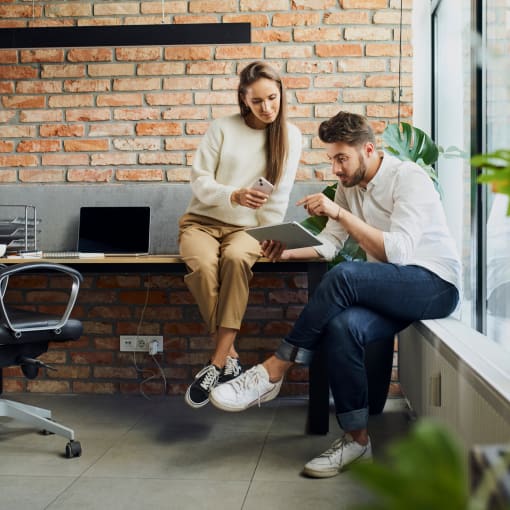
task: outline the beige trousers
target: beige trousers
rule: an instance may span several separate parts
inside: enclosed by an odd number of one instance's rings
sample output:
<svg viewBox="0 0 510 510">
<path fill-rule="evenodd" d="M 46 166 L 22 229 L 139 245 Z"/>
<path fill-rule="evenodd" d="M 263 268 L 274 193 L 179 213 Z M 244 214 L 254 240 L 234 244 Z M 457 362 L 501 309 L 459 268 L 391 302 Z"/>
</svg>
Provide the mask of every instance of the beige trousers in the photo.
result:
<svg viewBox="0 0 510 510">
<path fill-rule="evenodd" d="M 244 232 L 244 228 L 223 223 L 211 218 L 190 214 L 184 214 L 179 221 L 179 244 L 180 254 L 190 272 L 183 279 L 197 302 L 201 314 L 208 328 L 210 334 L 215 334 L 219 326 L 239 330 L 247 305 L 249 293 L 249 283 L 253 275 L 251 269 L 260 255 L 260 246 L 258 241 Z"/>
</svg>

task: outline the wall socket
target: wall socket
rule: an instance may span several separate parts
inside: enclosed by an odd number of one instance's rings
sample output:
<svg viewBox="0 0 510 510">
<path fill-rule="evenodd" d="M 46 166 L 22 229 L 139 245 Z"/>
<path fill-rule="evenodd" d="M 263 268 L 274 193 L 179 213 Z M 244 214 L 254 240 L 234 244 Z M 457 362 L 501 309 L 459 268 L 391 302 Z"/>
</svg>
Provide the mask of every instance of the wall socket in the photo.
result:
<svg viewBox="0 0 510 510">
<path fill-rule="evenodd" d="M 151 335 L 120 335 L 120 351 L 143 352 L 150 352 L 150 347 L 153 341 L 157 341 L 157 352 L 163 352 L 163 336 Z"/>
</svg>

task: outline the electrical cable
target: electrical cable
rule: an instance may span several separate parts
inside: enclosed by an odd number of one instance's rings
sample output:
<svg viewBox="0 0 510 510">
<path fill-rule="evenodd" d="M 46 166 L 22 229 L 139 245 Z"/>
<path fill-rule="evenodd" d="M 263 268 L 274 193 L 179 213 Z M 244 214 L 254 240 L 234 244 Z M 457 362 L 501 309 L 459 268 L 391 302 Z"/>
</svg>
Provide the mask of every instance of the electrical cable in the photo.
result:
<svg viewBox="0 0 510 510">
<path fill-rule="evenodd" d="M 145 393 L 143 389 L 144 384 L 158 377 L 156 372 L 150 369 L 139 366 L 136 359 L 136 352 L 133 350 L 133 363 L 137 374 L 144 376 L 148 374 L 139 384 L 139 390 L 141 395 L 148 400 L 151 400 Z M 147 282 L 147 287 L 144 304 L 141 312 L 139 321 L 137 326 L 136 335 L 138 337 L 140 332 L 146 310 L 148 304 L 151 287 L 151 276 L 146 274 Z M 163 380 L 164 394 L 166 394 L 167 386 L 167 379 L 161 366 L 154 355 L 151 354 L 151 358 L 157 367 L 161 378 Z"/>
<path fill-rule="evenodd" d="M 400 126 L 401 118 L 401 98 L 402 94 L 401 81 L 401 77 L 402 71 L 401 73 L 402 61 L 402 43 L 403 21 L 403 0 L 401 0 L 400 5 L 400 11 L 399 34 L 399 49 L 398 72 L 398 89 L 397 112 L 398 120 L 397 125 Z"/>
</svg>

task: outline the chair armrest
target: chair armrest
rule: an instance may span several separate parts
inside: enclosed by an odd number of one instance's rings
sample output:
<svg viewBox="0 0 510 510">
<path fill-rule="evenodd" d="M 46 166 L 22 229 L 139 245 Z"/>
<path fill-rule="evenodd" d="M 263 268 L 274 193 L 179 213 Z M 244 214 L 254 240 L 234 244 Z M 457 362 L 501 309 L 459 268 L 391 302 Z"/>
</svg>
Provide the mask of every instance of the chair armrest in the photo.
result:
<svg viewBox="0 0 510 510">
<path fill-rule="evenodd" d="M 17 264 L 13 266 L 5 266 L 0 269 L 0 311 L 5 321 L 5 325 L 18 337 L 25 332 L 32 331 L 53 330 L 58 331 L 66 324 L 69 318 L 76 301 L 81 283 L 83 279 L 82 275 L 76 269 L 60 264 L 41 262 L 27 263 Z M 67 306 L 61 318 L 54 324 L 44 326 L 39 324 L 37 327 L 28 327 L 11 320 L 4 301 L 4 297 L 8 287 L 9 277 L 23 272 L 49 272 L 62 273 L 70 277 L 72 281 Z"/>
</svg>

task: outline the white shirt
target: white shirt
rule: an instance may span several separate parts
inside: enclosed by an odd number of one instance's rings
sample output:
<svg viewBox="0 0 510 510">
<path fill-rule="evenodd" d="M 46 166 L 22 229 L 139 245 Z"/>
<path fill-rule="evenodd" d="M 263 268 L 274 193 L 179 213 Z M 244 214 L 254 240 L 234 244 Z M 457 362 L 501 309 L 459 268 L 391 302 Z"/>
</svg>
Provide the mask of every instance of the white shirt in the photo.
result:
<svg viewBox="0 0 510 510">
<path fill-rule="evenodd" d="M 191 176 L 192 198 L 186 212 L 213 218 L 228 224 L 247 227 L 252 227 L 282 222 L 285 215 L 301 154 L 302 137 L 298 128 L 287 122 L 289 145 L 287 160 L 282 177 L 264 205 L 256 210 L 232 204 L 230 199 L 232 192 L 237 189 L 250 187 L 257 178 L 266 174 L 266 151 L 267 135 L 266 130 L 253 129 L 247 125 L 240 114 L 219 118 L 212 122 L 200 144 L 193 161 Z"/>
<path fill-rule="evenodd" d="M 358 186 L 345 188 L 339 183 L 334 201 L 367 223 L 383 232 L 385 251 L 388 262 L 401 265 L 416 265 L 426 268 L 460 289 L 461 281 L 461 264 L 454 241 L 449 231 L 440 198 L 430 178 L 420 166 L 412 162 L 404 162 L 388 154 L 384 154 L 384 158 L 379 169 L 365 190 Z M 315 248 L 320 255 L 331 260 L 342 247 L 349 235 L 338 221 L 329 219 L 324 230 L 318 236 L 324 244 Z M 375 261 L 368 254 L 366 260 Z"/>
</svg>

